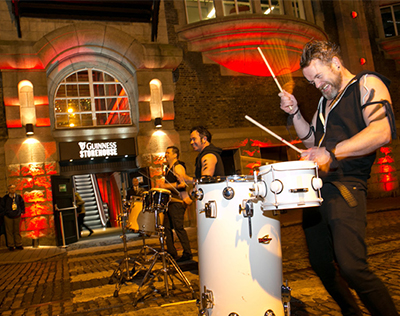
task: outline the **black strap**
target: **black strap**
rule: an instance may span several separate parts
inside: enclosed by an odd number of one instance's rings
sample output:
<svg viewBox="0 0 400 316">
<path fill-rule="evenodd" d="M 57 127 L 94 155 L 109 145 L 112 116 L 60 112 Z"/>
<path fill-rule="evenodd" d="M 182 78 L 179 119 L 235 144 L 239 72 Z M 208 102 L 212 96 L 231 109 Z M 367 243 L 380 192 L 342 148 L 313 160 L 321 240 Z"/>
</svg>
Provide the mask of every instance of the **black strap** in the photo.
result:
<svg viewBox="0 0 400 316">
<path fill-rule="evenodd" d="M 337 181 L 332 181 L 331 183 L 337 187 L 337 188 L 340 192 L 342 196 L 348 204 L 352 208 L 357 206 L 358 204 L 357 200 L 355 198 L 348 188 L 342 183 Z"/>
<path fill-rule="evenodd" d="M 367 106 L 375 104 L 381 104 L 384 108 L 385 106 L 386 115 L 390 124 L 392 140 L 397 138 L 397 134 L 396 125 L 395 119 L 392 107 L 390 103 L 386 100 L 380 100 L 382 101 L 377 101 L 366 103 L 361 107 L 362 110 Z"/>
</svg>

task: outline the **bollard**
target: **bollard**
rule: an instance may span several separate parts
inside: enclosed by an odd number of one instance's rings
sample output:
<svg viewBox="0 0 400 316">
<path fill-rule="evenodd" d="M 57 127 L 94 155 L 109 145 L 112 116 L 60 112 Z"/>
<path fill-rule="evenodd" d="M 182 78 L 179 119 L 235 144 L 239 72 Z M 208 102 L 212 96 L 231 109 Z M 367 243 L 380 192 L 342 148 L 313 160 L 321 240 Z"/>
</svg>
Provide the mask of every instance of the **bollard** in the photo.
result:
<svg viewBox="0 0 400 316">
<path fill-rule="evenodd" d="M 39 248 L 39 239 L 38 238 L 36 239 L 32 239 L 32 248 Z"/>
</svg>

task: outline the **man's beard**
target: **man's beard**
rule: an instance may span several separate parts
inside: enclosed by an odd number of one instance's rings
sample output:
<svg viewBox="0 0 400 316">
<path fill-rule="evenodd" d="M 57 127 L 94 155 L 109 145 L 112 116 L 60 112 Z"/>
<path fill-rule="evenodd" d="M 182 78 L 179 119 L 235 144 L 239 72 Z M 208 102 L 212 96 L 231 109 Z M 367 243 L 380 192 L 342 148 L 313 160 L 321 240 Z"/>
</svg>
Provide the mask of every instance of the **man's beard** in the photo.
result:
<svg viewBox="0 0 400 316">
<path fill-rule="evenodd" d="M 333 82 L 328 82 L 328 83 L 331 87 L 330 91 L 329 93 L 325 93 L 321 90 L 322 95 L 327 99 L 330 100 L 334 99 L 338 94 L 340 90 L 342 83 L 342 74 L 339 72 L 334 71 L 332 72 L 337 74 L 337 75 Z"/>
</svg>

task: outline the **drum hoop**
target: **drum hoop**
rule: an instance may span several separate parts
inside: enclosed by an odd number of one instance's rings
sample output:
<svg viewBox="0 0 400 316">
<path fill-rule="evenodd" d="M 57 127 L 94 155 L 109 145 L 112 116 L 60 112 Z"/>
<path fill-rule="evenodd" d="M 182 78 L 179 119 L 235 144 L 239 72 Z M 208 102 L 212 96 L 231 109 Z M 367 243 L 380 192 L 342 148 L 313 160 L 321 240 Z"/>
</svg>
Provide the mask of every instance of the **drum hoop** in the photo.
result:
<svg viewBox="0 0 400 316">
<path fill-rule="evenodd" d="M 285 172 L 301 170 L 316 170 L 317 167 L 315 163 L 313 163 L 313 166 L 301 167 L 301 166 L 298 168 L 276 168 L 275 164 L 265 165 L 271 167 L 266 171 L 260 171 L 257 176 L 261 176 L 269 173 L 274 171 Z"/>
<path fill-rule="evenodd" d="M 204 184 L 219 183 L 228 181 L 229 182 L 253 182 L 254 180 L 254 176 L 252 175 L 231 175 L 229 176 L 222 176 L 212 177 L 206 176 L 208 177 L 203 177 L 197 181 L 199 182 L 197 183 Z"/>
<path fill-rule="evenodd" d="M 170 195 L 171 193 L 171 191 L 167 189 L 161 188 L 153 188 L 149 191 L 152 192 L 157 192 L 164 193 Z"/>
</svg>

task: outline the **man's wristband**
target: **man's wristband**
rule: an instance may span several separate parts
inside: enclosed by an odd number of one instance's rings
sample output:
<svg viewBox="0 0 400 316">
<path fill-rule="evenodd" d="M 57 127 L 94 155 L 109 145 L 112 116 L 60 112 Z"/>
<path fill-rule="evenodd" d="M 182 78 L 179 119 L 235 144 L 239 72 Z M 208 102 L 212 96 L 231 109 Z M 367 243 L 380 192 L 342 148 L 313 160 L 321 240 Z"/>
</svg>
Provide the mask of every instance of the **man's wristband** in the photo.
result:
<svg viewBox="0 0 400 316">
<path fill-rule="evenodd" d="M 289 117 L 293 118 L 299 111 L 299 106 L 296 111 L 292 114 L 289 114 Z"/>
</svg>

